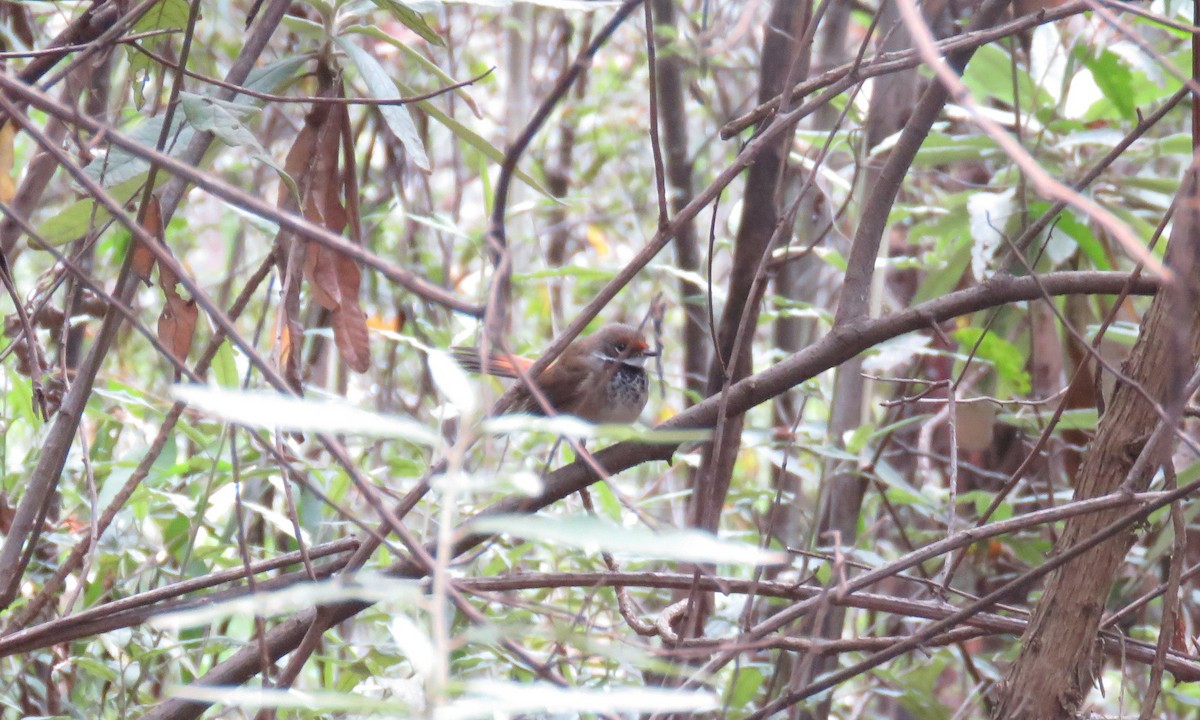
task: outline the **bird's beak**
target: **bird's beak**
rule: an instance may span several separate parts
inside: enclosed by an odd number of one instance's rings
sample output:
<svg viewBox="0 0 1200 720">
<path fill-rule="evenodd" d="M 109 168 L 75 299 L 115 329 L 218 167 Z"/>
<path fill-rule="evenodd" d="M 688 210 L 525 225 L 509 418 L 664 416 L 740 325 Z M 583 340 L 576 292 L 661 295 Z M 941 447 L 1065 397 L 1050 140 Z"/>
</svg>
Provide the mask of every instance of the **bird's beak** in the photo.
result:
<svg viewBox="0 0 1200 720">
<path fill-rule="evenodd" d="M 658 351 L 652 350 L 649 349 L 649 345 L 642 340 L 633 346 L 633 350 L 639 353 L 643 357 L 653 357 L 659 355 Z"/>
</svg>

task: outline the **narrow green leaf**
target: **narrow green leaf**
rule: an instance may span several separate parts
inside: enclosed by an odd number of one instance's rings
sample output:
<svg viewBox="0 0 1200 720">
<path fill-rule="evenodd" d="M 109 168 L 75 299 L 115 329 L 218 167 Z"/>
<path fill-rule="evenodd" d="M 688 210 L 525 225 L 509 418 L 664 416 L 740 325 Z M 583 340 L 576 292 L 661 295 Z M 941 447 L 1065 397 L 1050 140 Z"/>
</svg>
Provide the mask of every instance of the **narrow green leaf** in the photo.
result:
<svg viewBox="0 0 1200 720">
<path fill-rule="evenodd" d="M 370 96 L 377 99 L 393 99 L 401 96 L 400 90 L 375 58 L 345 37 L 337 37 L 336 41 L 357 68 L 367 86 Z M 426 172 L 430 172 L 430 164 L 422 142 L 408 110 L 404 105 L 380 105 L 378 109 L 385 121 L 387 127 L 405 148 L 415 165 Z"/>
<path fill-rule="evenodd" d="M 422 100 L 416 104 L 433 119 L 443 125 L 469 145 L 497 164 L 503 163 L 505 155 L 504 151 L 494 146 L 481 136 L 439 109 L 430 100 Z M 557 202 L 545 187 L 526 172 L 516 169 L 515 175 L 538 193 Z M 397 83 L 406 95 L 417 95 L 414 91 L 403 83 Z"/>
<path fill-rule="evenodd" d="M 277 93 L 288 83 L 295 78 L 297 72 L 302 66 L 311 61 L 311 58 L 304 56 L 287 57 L 262 67 L 253 69 L 249 74 L 245 83 L 245 87 L 258 92 Z M 245 96 L 238 96 L 239 101 L 256 102 L 253 98 Z"/>
<path fill-rule="evenodd" d="M 375 5 L 387 11 L 396 19 L 428 42 L 438 46 L 444 46 L 444 43 L 438 34 L 430 27 L 421 14 L 397 0 L 371 0 Z"/>
<path fill-rule="evenodd" d="M 219 347 L 211 365 L 213 372 L 214 378 L 220 387 L 228 389 L 236 389 L 240 383 L 240 379 L 232 344 L 226 340 Z"/>
</svg>

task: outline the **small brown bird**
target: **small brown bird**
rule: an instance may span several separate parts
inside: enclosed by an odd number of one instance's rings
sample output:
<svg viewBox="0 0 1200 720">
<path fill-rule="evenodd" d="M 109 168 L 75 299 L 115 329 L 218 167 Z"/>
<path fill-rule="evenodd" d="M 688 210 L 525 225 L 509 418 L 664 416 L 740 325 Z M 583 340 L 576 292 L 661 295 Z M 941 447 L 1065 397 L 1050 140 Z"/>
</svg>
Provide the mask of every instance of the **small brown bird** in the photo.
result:
<svg viewBox="0 0 1200 720">
<path fill-rule="evenodd" d="M 609 324 L 589 336 L 575 340 L 562 353 L 539 377 L 536 384 L 549 405 L 556 413 L 569 414 L 594 423 L 630 423 L 638 418 L 648 399 L 648 378 L 644 367 L 646 359 L 655 355 L 638 329 L 623 324 Z M 459 347 L 452 350 L 454 357 L 467 370 L 507 378 L 520 378 L 518 370 L 508 358 L 492 356 L 484 363 L 478 348 Z M 523 385 L 509 411 L 546 415 L 542 405 Z M 515 358 L 522 373 L 533 364 L 533 360 Z"/>
</svg>

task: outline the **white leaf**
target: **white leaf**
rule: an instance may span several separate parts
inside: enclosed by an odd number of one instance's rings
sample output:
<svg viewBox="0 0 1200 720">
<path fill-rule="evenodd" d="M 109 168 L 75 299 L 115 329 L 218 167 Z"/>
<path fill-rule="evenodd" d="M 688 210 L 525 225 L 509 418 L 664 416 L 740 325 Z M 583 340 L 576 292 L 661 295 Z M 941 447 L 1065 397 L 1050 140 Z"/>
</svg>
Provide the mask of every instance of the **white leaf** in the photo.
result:
<svg viewBox="0 0 1200 720">
<path fill-rule="evenodd" d="M 469 524 L 473 531 L 500 533 L 593 551 L 610 551 L 640 558 L 693 562 L 763 565 L 786 564 L 790 559 L 786 553 L 765 550 L 753 545 L 721 539 L 709 533 L 692 529 L 655 532 L 646 528 L 620 527 L 591 517 L 556 518 L 522 515 L 498 515 L 478 519 Z"/>
<path fill-rule="evenodd" d="M 451 5 L 458 4 L 492 8 L 508 8 L 515 4 L 522 3 L 564 10 L 593 11 L 598 9 L 616 7 L 621 4 L 619 0 L 439 0 L 435 1 L 417 0 L 410 0 L 404 5 L 421 12 L 429 12 L 443 5 Z"/>
<path fill-rule="evenodd" d="M 205 625 L 234 616 L 249 616 L 270 617 L 293 613 L 320 605 L 350 601 L 377 602 L 401 600 L 414 604 L 418 603 L 425 597 L 419 581 L 397 579 L 364 572 L 357 577 L 312 583 L 303 583 L 281 590 L 255 593 L 230 600 L 200 606 L 192 609 L 160 615 L 150 619 L 149 624 L 160 629 L 174 630 Z"/>
<path fill-rule="evenodd" d="M 342 433 L 374 437 L 397 438 L 428 445 L 440 444 L 439 435 L 413 420 L 366 411 L 346 403 L 296 398 L 271 391 L 240 391 L 219 389 L 196 385 L 177 385 L 172 387 L 172 396 L 194 408 L 219 418 L 246 426 L 289 431 Z"/>
<path fill-rule="evenodd" d="M 1002 231 L 1015 211 L 1015 188 L 1002 192 L 980 192 L 971 196 L 967 205 L 973 242 L 971 252 L 971 266 L 973 275 L 976 280 L 983 281 L 989 277 L 988 269 L 1003 241 Z"/>
<path fill-rule="evenodd" d="M 470 718 L 492 718 L 510 715 L 545 717 L 552 714 L 597 713 L 620 714 L 640 714 L 686 712 L 693 713 L 713 710 L 718 707 L 716 696 L 708 692 L 690 692 L 673 689 L 645 688 L 616 688 L 596 689 L 562 688 L 543 683 L 511 683 L 496 681 L 478 681 L 468 685 L 466 695 L 438 709 L 433 716 L 438 720 L 466 720 Z"/>
<path fill-rule="evenodd" d="M 932 340 L 931 336 L 919 334 L 907 334 L 880 344 L 873 349 L 871 354 L 863 360 L 863 369 L 872 374 L 881 374 L 891 372 L 908 363 L 918 355 L 928 352 L 928 347 Z"/>
<path fill-rule="evenodd" d="M 472 417 L 478 408 L 478 394 L 475 384 L 452 357 L 444 351 L 431 349 L 427 353 L 428 366 L 434 383 L 450 403 L 455 406 L 461 416 Z"/>
</svg>

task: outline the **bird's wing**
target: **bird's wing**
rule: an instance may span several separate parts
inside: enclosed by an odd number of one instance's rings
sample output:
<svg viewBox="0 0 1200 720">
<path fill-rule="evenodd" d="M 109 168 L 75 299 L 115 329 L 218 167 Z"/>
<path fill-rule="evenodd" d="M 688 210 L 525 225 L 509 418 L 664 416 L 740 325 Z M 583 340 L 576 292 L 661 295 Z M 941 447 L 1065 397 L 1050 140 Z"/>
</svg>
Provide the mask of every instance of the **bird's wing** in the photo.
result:
<svg viewBox="0 0 1200 720">
<path fill-rule="evenodd" d="M 534 361 L 526 358 L 515 357 L 511 359 L 494 355 L 487 358 L 486 366 L 478 348 L 472 347 L 453 347 L 450 352 L 457 362 L 465 369 L 469 371 L 507 378 L 519 378 L 518 368 L 522 373 L 532 366 Z"/>
<path fill-rule="evenodd" d="M 581 415 L 580 406 L 587 407 L 589 399 L 598 388 L 592 387 L 588 377 L 590 369 L 587 363 L 575 358 L 561 358 L 537 378 L 536 384 L 546 403 L 558 413 Z M 528 388 L 522 385 L 513 404 L 513 411 L 541 415 L 546 414 L 543 404 L 530 392 Z"/>
</svg>

